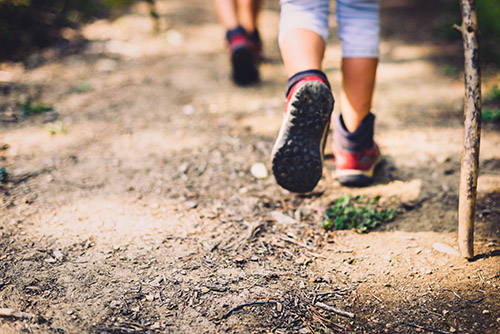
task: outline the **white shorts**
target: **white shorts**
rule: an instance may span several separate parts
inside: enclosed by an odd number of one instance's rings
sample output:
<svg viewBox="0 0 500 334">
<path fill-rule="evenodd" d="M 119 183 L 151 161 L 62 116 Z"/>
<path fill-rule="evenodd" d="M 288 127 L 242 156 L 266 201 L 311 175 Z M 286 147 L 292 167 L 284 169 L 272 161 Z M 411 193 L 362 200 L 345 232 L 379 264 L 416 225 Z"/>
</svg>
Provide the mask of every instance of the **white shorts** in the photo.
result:
<svg viewBox="0 0 500 334">
<path fill-rule="evenodd" d="M 379 52 L 379 0 L 336 0 L 336 10 L 335 17 L 338 23 L 338 34 L 341 41 L 342 53 L 342 58 L 378 58 Z M 279 42 L 281 43 L 285 35 L 291 30 L 299 28 L 311 30 L 319 35 L 326 41 L 328 34 L 328 19 L 330 12 L 329 0 L 280 0 L 281 6 L 281 14 L 279 28 Z"/>
</svg>

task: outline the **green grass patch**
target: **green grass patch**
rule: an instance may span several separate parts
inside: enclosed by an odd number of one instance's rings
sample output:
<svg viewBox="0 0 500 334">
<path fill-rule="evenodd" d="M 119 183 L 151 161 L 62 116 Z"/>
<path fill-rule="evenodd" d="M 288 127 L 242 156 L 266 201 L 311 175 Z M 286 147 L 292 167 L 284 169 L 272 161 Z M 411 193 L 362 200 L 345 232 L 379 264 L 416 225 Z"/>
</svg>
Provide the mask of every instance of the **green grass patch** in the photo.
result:
<svg viewBox="0 0 500 334">
<path fill-rule="evenodd" d="M 80 82 L 70 87 L 70 93 L 84 93 L 93 91 L 93 86 L 86 82 Z"/>
<path fill-rule="evenodd" d="M 499 85 L 494 85 L 487 95 L 487 99 L 494 102 L 500 102 L 500 88 L 497 86 Z"/>
<path fill-rule="evenodd" d="M 355 230 L 360 233 L 363 233 L 378 226 L 383 223 L 389 222 L 394 220 L 395 210 L 383 208 L 379 205 L 380 196 L 373 198 L 368 198 L 364 196 L 349 196 L 345 197 L 341 197 L 334 201 L 326 211 L 322 226 L 326 230 Z"/>
<path fill-rule="evenodd" d="M 1 167 L 3 168 L 0 168 L 0 183 L 5 183 L 7 181 L 8 175 L 8 174 L 5 168 Z"/>
<path fill-rule="evenodd" d="M 482 111 L 482 120 L 486 123 L 500 123 L 500 108 L 498 109 L 483 108 Z"/>
<path fill-rule="evenodd" d="M 60 134 L 68 132 L 63 122 L 61 121 L 57 121 L 59 122 L 51 123 L 50 123 L 45 126 L 45 130 L 49 132 L 52 135 Z"/>
<path fill-rule="evenodd" d="M 462 70 L 454 66 L 448 65 L 444 65 L 442 68 L 442 72 L 445 76 L 450 77 L 456 77 L 460 76 Z"/>
<path fill-rule="evenodd" d="M 54 111 L 54 108 L 50 105 L 40 102 L 32 102 L 32 101 L 28 99 L 22 104 L 21 109 L 21 116 L 23 117 L 27 117 L 35 115 L 39 115 L 43 113 L 50 112 Z"/>
</svg>

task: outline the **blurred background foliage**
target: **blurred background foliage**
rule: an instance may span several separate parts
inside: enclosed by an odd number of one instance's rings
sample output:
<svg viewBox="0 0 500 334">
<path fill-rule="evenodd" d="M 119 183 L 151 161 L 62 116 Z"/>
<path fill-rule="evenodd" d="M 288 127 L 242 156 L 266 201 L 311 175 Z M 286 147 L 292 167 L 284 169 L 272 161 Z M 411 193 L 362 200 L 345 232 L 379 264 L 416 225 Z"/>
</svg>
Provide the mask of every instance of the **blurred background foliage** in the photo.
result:
<svg viewBox="0 0 500 334">
<path fill-rule="evenodd" d="M 82 24 L 96 18 L 115 16 L 129 5 L 138 0 L 0 0 L 0 60 L 24 60 L 32 51 L 65 41 L 63 34 L 64 28 L 71 28 L 76 29 Z M 500 0 L 476 0 L 480 30 L 482 34 L 482 55 L 485 62 L 500 64 Z M 461 24 L 461 18 L 459 0 L 426 0 L 440 2 L 444 10 L 439 14 L 441 19 L 434 26 L 434 35 L 446 39 L 459 39 L 458 33 L 451 28 L 453 24 Z"/>
<path fill-rule="evenodd" d="M 476 4 L 479 28 L 481 35 L 480 39 L 481 49 L 481 56 L 482 62 L 498 66 L 500 65 L 500 0 L 475 0 Z M 455 31 L 449 28 L 454 24 L 461 25 L 461 16 L 459 0 L 440 0 L 444 1 L 444 5 L 443 21 L 439 23 L 440 27 L 440 35 L 446 38 L 460 38 L 460 35 Z"/>
<path fill-rule="evenodd" d="M 34 50 L 46 47 L 65 39 L 61 35 L 64 28 L 78 28 L 81 24 L 93 19 L 113 15 L 132 3 L 135 0 L 0 0 L 0 59 L 21 60 L 26 57 Z"/>
</svg>

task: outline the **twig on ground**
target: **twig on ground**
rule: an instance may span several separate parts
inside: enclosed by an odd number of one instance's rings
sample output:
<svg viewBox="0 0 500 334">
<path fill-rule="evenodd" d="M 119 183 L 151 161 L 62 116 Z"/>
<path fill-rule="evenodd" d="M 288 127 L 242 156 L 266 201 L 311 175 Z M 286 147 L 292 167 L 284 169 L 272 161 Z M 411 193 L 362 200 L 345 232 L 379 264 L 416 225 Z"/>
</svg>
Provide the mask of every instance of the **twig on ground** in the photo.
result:
<svg viewBox="0 0 500 334">
<path fill-rule="evenodd" d="M 310 331 L 311 333 L 316 334 L 316 333 L 312 327 L 306 322 L 304 318 L 299 315 L 298 315 L 294 313 L 291 313 L 299 317 L 306 326 Z"/>
<path fill-rule="evenodd" d="M 452 292 L 455 296 L 461 300 L 463 299 L 462 297 L 452 290 L 447 288 L 446 288 L 444 289 L 443 290 L 443 291 L 447 291 Z"/>
<path fill-rule="evenodd" d="M 274 304 L 279 303 L 275 300 L 267 300 L 269 301 L 257 302 L 252 302 L 239 305 L 231 309 L 221 317 L 224 319 L 228 318 L 231 314 L 244 308 L 245 307 L 253 306 L 258 305 Z"/>
<path fill-rule="evenodd" d="M 329 311 L 345 317 L 354 318 L 355 316 L 355 314 L 347 311 L 341 310 L 332 306 L 326 304 L 321 302 L 316 302 L 315 305 L 319 307 Z"/>
<path fill-rule="evenodd" d="M 446 334 L 452 334 L 452 332 L 439 330 L 422 326 L 411 323 L 403 323 L 406 325 L 410 327 L 412 327 L 427 331 L 435 333 Z"/>
<path fill-rule="evenodd" d="M 381 298 L 378 297 L 374 294 L 370 292 L 370 293 L 377 301 L 382 302 L 383 302 Z"/>
<path fill-rule="evenodd" d="M 278 238 L 283 241 L 287 242 L 300 246 L 309 250 L 311 250 L 313 249 L 309 246 L 305 244 L 291 238 L 284 235 L 279 235 Z"/>
<path fill-rule="evenodd" d="M 475 299 L 466 299 L 462 297 L 452 290 L 447 288 L 446 288 L 442 290 L 452 292 L 455 296 L 461 300 L 465 301 L 465 302 L 473 304 L 478 303 L 484 300 L 484 298 L 482 297 Z"/>
<path fill-rule="evenodd" d="M 9 308 L 0 308 L 0 317 L 12 317 L 20 319 L 32 319 L 36 317 L 36 315 L 32 313 L 30 313 L 24 312 Z"/>
<path fill-rule="evenodd" d="M 51 167 L 46 167 L 48 168 L 43 168 L 37 171 L 30 173 L 29 173 L 22 175 L 15 179 L 10 180 L 13 185 L 17 185 L 31 178 L 34 178 L 38 176 L 49 172 L 53 170 L 55 168 Z"/>
</svg>

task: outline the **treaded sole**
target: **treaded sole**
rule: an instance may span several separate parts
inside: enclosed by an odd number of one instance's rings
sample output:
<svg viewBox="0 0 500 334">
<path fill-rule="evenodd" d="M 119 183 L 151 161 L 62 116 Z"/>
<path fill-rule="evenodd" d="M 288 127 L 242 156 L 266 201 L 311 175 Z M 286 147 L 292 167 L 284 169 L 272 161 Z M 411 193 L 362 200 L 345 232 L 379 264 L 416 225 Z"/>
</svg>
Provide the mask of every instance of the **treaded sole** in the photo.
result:
<svg viewBox="0 0 500 334">
<path fill-rule="evenodd" d="M 231 58 L 233 79 L 234 82 L 239 85 L 248 85 L 259 81 L 259 74 L 257 66 L 253 58 L 252 52 L 249 48 L 245 47 L 239 47 L 233 51 Z"/>
<path fill-rule="evenodd" d="M 318 81 L 309 81 L 299 87 L 290 101 L 277 139 L 272 153 L 272 170 L 278 184 L 291 192 L 303 193 L 312 191 L 321 178 L 323 161 L 323 143 L 326 138 L 330 118 L 333 108 L 334 100 L 330 90 L 326 85 Z"/>
</svg>

